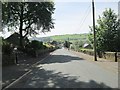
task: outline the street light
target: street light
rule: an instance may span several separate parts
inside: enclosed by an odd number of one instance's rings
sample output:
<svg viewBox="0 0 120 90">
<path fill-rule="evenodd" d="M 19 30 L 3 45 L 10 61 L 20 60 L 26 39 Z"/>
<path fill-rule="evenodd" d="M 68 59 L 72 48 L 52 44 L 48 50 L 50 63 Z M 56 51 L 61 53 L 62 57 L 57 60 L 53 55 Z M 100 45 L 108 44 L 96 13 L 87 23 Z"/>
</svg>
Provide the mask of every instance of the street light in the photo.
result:
<svg viewBox="0 0 120 90">
<path fill-rule="evenodd" d="M 14 50 L 15 56 L 15 64 L 18 64 L 17 52 L 17 48 L 15 46 Z"/>
</svg>

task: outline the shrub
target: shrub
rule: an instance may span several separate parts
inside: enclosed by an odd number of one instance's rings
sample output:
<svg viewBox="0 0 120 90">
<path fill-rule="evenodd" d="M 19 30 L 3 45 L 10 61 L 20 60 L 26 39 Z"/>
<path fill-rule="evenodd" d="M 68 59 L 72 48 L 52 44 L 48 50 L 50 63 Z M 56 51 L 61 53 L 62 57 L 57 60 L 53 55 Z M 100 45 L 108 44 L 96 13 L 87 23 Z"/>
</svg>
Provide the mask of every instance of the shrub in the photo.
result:
<svg viewBox="0 0 120 90">
<path fill-rule="evenodd" d="M 2 49 L 2 53 L 5 54 L 9 55 L 12 54 L 13 50 L 13 47 L 8 43 L 4 41 L 3 40 Z"/>
<path fill-rule="evenodd" d="M 44 48 L 43 43 L 44 42 L 40 42 L 36 40 L 34 40 L 28 44 L 27 47 L 27 48 L 31 48 L 35 50 Z"/>
<path fill-rule="evenodd" d="M 40 45 L 39 41 L 34 40 L 30 43 L 30 47 L 36 50 L 39 49 Z"/>
<path fill-rule="evenodd" d="M 4 66 L 8 65 L 15 64 L 15 57 L 13 51 L 13 47 L 11 46 L 12 45 L 7 42 L 3 40 L 2 47 L 2 65 Z"/>
<path fill-rule="evenodd" d="M 3 54 L 2 55 L 2 65 L 5 66 L 15 64 L 15 58 L 14 54 L 9 55 Z"/>
</svg>

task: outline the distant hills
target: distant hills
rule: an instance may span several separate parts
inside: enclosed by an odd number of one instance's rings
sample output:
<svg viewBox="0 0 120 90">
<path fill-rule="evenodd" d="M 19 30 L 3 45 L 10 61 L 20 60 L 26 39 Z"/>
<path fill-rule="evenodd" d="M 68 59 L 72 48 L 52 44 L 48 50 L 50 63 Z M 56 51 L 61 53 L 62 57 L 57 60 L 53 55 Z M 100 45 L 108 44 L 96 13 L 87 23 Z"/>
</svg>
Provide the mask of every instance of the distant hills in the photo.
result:
<svg viewBox="0 0 120 90">
<path fill-rule="evenodd" d="M 35 37 L 33 38 L 29 38 L 29 40 L 35 40 L 39 41 L 46 42 L 52 41 L 52 38 L 48 37 Z"/>
<path fill-rule="evenodd" d="M 87 41 L 88 35 L 89 34 L 68 34 L 64 35 L 59 35 L 51 36 L 50 38 L 53 40 L 59 41 L 63 41 L 68 40 L 72 42 L 77 40 L 77 41 L 81 40 L 82 41 Z"/>
<path fill-rule="evenodd" d="M 46 37 L 40 37 L 30 38 L 30 40 L 36 40 L 46 42 L 52 41 L 53 40 L 63 42 L 66 40 L 69 40 L 71 42 L 77 41 L 81 41 L 88 42 L 88 34 L 87 33 L 85 34 L 71 34 L 61 35 L 57 35 Z"/>
</svg>

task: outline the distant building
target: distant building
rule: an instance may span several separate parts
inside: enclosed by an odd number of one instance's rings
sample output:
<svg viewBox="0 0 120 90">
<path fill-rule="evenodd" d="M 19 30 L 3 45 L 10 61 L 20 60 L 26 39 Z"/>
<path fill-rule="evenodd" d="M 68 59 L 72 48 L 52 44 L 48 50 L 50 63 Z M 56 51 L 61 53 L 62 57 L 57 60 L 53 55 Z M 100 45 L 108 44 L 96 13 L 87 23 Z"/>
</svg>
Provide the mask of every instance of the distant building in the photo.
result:
<svg viewBox="0 0 120 90">
<path fill-rule="evenodd" d="M 120 19 L 120 0 L 118 3 L 118 19 Z"/>
<path fill-rule="evenodd" d="M 5 40 L 10 43 L 14 46 L 20 46 L 20 41 L 19 43 L 20 39 L 20 35 L 18 33 L 14 33 L 7 38 Z M 26 37 L 27 38 L 23 39 L 23 45 L 26 45 L 29 41 L 30 40 Z"/>
<path fill-rule="evenodd" d="M 83 46 L 83 48 L 92 49 L 92 46 L 89 44 L 85 43 Z"/>
</svg>

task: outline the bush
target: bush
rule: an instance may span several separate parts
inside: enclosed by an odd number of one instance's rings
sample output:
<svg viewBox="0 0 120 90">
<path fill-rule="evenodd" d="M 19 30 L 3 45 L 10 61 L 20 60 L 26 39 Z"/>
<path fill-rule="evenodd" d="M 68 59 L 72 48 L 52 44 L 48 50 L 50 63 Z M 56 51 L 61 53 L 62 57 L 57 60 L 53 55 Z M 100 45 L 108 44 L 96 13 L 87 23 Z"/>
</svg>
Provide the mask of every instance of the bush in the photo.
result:
<svg viewBox="0 0 120 90">
<path fill-rule="evenodd" d="M 13 53 L 13 47 L 11 46 L 12 45 L 7 42 L 3 40 L 2 47 L 2 64 L 3 66 L 15 64 L 15 63 L 14 60 L 15 62 L 15 57 Z"/>
<path fill-rule="evenodd" d="M 43 49 L 47 49 L 47 46 L 45 45 L 43 45 Z"/>
<path fill-rule="evenodd" d="M 14 54 L 6 55 L 7 54 L 2 54 L 2 65 L 5 66 L 15 64 L 15 58 Z"/>
<path fill-rule="evenodd" d="M 44 42 L 40 42 L 36 40 L 34 40 L 31 42 L 27 45 L 26 44 L 26 48 L 31 48 L 35 50 L 44 48 L 43 43 Z"/>
<path fill-rule="evenodd" d="M 4 41 L 2 45 L 2 53 L 5 54 L 9 55 L 12 54 L 13 50 L 13 47 L 8 43 Z"/>
<path fill-rule="evenodd" d="M 52 45 L 48 44 L 43 44 L 43 42 L 40 42 L 36 40 L 33 40 L 33 41 L 26 45 L 24 49 L 22 48 L 18 50 L 21 50 L 29 55 L 33 56 L 34 58 L 34 56 L 37 57 L 39 55 L 53 50 L 54 48 Z"/>
<path fill-rule="evenodd" d="M 40 48 L 40 42 L 35 40 L 34 40 L 30 43 L 30 47 L 36 50 Z"/>
<path fill-rule="evenodd" d="M 33 41 L 26 45 L 24 50 L 21 50 L 24 52 L 28 54 L 29 55 L 36 56 L 36 52 L 39 50 L 46 49 L 48 48 L 44 45 L 43 46 L 43 42 L 40 42 L 36 40 L 33 40 Z"/>
</svg>

